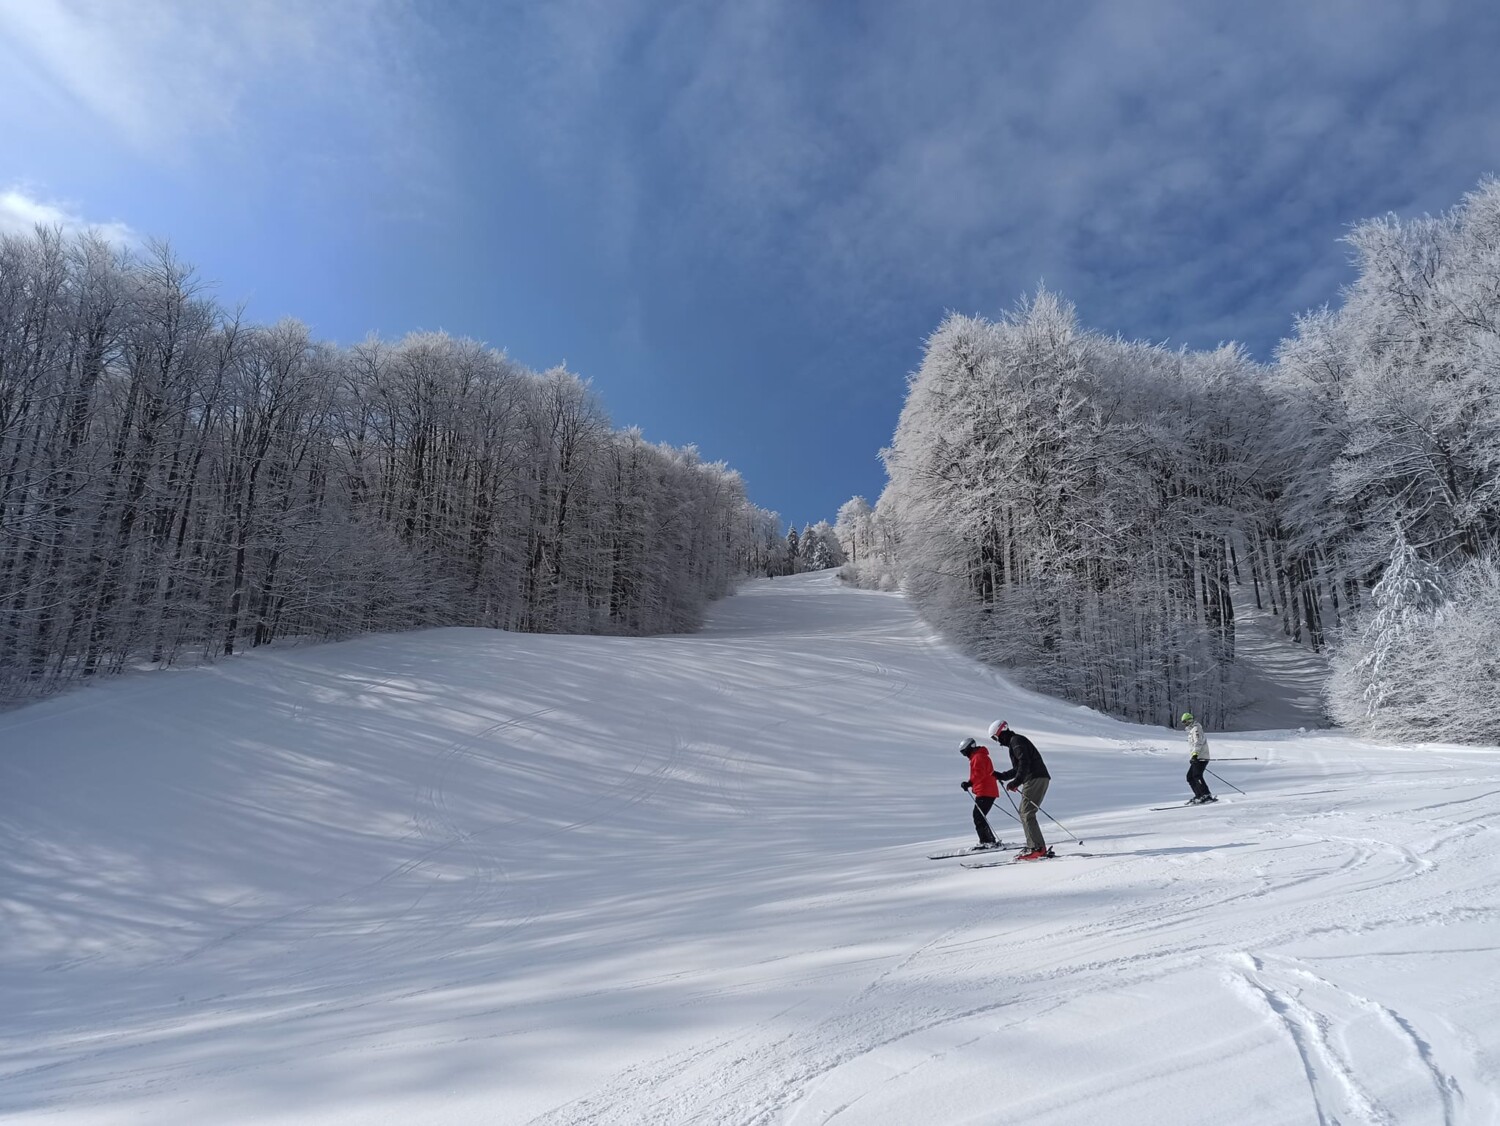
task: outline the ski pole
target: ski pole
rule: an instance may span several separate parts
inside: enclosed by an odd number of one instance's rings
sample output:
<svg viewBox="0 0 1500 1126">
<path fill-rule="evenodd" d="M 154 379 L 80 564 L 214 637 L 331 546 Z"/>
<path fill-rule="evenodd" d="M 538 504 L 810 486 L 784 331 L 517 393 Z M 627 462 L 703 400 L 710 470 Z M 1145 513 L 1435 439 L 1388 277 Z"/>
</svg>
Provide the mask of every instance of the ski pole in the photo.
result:
<svg viewBox="0 0 1500 1126">
<path fill-rule="evenodd" d="M 1258 756 L 1220 757 L 1215 756 L 1212 761 L 1226 762 L 1245 761 L 1259 761 Z"/>
<path fill-rule="evenodd" d="M 1082 839 L 1077 837 L 1075 834 L 1044 809 L 1038 806 L 1038 809 L 1047 816 L 1055 824 L 1075 840 L 1075 842 L 1081 845 L 1084 843 Z"/>
<path fill-rule="evenodd" d="M 1039 805 L 1037 809 L 1045 815 L 1055 824 L 1071 837 L 1080 845 L 1084 843 L 1082 839 L 1077 837 L 1075 834 Z M 1007 797 L 1013 809 L 1016 809 L 1014 799 L 1009 797 L 1009 790 L 1006 789 Z M 1013 816 L 1019 821 L 1021 820 L 1018 810 Z"/>
<path fill-rule="evenodd" d="M 978 799 L 970 792 L 971 800 L 975 811 L 980 819 L 989 830 L 992 837 L 995 836 L 993 829 L 989 822 L 986 812 L 979 806 Z"/>
<path fill-rule="evenodd" d="M 977 811 L 980 818 L 990 830 L 991 836 L 995 837 L 998 845 L 1000 839 L 991 826 L 987 814 L 979 806 L 978 800 L 972 793 L 970 794 L 975 810 Z"/>
<path fill-rule="evenodd" d="M 1225 785 L 1229 786 L 1242 794 L 1247 793 L 1238 787 L 1224 779 L 1211 770 L 1205 767 L 1206 771 Z"/>
<path fill-rule="evenodd" d="M 1019 821 L 1019 816 L 1014 810 L 1014 801 L 1011 802 L 1012 810 L 1010 814 L 1014 820 Z M 976 806 L 977 804 L 977 799 L 974 799 Z M 980 814 L 983 816 L 983 813 Z"/>
<path fill-rule="evenodd" d="M 1008 787 L 1002 784 L 1001 788 L 1006 797 L 1011 807 L 1013 819 L 1021 823 L 1021 819 L 1015 801 L 1010 795 L 1010 791 Z"/>
<path fill-rule="evenodd" d="M 994 848 L 1002 847 L 1003 843 L 993 829 L 984 810 L 979 806 L 978 799 L 971 794 L 971 798 L 976 815 L 985 826 L 994 842 Z M 981 841 L 981 848 L 986 842 Z"/>
</svg>

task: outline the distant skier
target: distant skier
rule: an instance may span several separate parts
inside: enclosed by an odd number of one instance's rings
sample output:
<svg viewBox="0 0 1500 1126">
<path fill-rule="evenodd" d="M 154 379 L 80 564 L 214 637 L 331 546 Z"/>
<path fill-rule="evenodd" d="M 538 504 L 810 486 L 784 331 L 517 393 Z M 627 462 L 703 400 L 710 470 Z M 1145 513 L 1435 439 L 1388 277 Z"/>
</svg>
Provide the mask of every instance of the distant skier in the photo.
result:
<svg viewBox="0 0 1500 1126">
<path fill-rule="evenodd" d="M 1011 769 L 997 775 L 998 780 L 1006 783 L 1008 791 L 1021 793 L 1020 815 L 1026 838 L 1026 847 L 1016 858 L 1022 860 L 1032 860 L 1047 857 L 1049 852 L 1036 816 L 1050 783 L 1050 775 L 1037 749 L 1027 737 L 1010 730 L 1005 721 L 997 721 L 989 727 L 988 737 L 1007 747 L 1012 765 Z"/>
<path fill-rule="evenodd" d="M 999 846 L 987 819 L 987 815 L 999 795 L 999 789 L 991 759 L 987 749 L 972 738 L 966 738 L 960 748 L 960 752 L 969 760 L 970 778 L 961 783 L 961 788 L 970 793 L 974 801 L 973 820 L 979 839 L 979 848 L 993 848 Z"/>
<path fill-rule="evenodd" d="M 1208 741 L 1201 725 L 1190 712 L 1184 712 L 1180 720 L 1185 726 L 1191 753 L 1190 765 L 1185 777 L 1194 794 L 1189 804 L 1199 804 L 1217 801 L 1202 778 L 1210 759 Z"/>
</svg>

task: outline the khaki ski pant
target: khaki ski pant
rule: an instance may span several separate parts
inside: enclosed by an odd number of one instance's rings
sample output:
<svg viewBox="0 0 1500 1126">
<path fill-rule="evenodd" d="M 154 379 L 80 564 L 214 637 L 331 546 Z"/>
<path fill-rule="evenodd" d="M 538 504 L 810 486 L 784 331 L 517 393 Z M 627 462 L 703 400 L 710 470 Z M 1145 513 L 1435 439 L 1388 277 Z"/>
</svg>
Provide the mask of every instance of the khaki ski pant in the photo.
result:
<svg viewBox="0 0 1500 1126">
<path fill-rule="evenodd" d="M 1037 812 L 1047 791 L 1051 779 L 1045 778 L 1034 778 L 1023 784 L 1020 791 L 1022 796 L 1019 810 L 1028 850 L 1045 850 L 1047 846 L 1037 821 Z"/>
</svg>

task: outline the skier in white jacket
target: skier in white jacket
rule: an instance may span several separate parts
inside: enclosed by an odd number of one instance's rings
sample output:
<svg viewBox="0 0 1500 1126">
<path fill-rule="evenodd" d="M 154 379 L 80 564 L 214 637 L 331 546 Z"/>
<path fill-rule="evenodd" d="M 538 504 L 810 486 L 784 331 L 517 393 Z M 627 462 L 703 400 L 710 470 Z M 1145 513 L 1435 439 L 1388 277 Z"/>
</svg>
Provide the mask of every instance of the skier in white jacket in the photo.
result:
<svg viewBox="0 0 1500 1126">
<path fill-rule="evenodd" d="M 1200 723 L 1188 712 L 1184 712 L 1180 721 L 1185 725 L 1191 754 L 1190 765 L 1186 777 L 1194 795 L 1190 803 L 1198 804 L 1216 801 L 1202 777 L 1210 759 L 1208 741 Z"/>
</svg>

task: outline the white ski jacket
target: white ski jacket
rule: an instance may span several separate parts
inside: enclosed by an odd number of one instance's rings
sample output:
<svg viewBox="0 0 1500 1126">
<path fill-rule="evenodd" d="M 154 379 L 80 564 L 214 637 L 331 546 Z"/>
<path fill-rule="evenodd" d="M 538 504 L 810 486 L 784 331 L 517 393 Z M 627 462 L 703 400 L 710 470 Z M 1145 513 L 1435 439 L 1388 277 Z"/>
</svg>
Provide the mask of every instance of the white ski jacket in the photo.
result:
<svg viewBox="0 0 1500 1126">
<path fill-rule="evenodd" d="M 1187 731 L 1189 746 L 1193 758 L 1199 759 L 1203 761 L 1210 761 L 1210 757 L 1208 741 L 1200 723 L 1195 721 L 1188 726 Z"/>
</svg>

